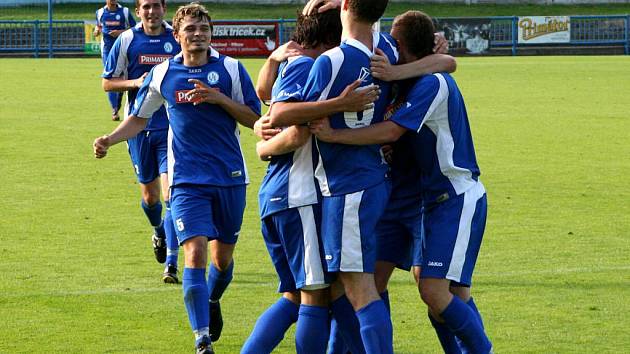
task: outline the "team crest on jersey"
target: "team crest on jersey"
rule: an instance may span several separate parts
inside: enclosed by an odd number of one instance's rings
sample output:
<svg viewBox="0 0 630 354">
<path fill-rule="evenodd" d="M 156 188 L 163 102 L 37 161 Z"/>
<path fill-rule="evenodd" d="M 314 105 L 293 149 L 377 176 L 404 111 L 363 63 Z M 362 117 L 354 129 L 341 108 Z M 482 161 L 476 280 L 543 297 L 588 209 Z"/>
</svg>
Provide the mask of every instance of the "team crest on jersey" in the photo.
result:
<svg viewBox="0 0 630 354">
<path fill-rule="evenodd" d="M 139 58 L 139 64 L 148 65 L 156 65 L 168 60 L 173 56 L 171 55 L 163 55 L 151 54 L 147 54 L 145 55 L 140 55 Z"/>
<path fill-rule="evenodd" d="M 170 42 L 166 42 L 164 45 L 164 48 L 165 52 L 170 53 L 173 51 L 173 46 Z"/>
<path fill-rule="evenodd" d="M 366 79 L 371 75 L 370 70 L 364 67 L 362 67 L 358 78 L 361 82 L 365 82 L 369 81 Z"/>
<path fill-rule="evenodd" d="M 208 73 L 207 78 L 208 83 L 211 85 L 217 84 L 219 81 L 219 75 L 216 71 L 212 71 Z"/>
<path fill-rule="evenodd" d="M 118 20 L 120 20 L 120 16 L 118 13 L 116 16 L 117 21 Z"/>
</svg>

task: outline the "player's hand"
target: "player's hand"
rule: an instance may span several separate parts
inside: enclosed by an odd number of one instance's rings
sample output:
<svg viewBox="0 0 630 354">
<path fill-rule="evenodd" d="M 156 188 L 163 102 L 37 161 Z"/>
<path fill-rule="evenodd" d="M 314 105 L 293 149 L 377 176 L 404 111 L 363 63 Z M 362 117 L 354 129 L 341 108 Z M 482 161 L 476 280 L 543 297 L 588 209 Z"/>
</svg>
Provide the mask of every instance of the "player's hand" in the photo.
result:
<svg viewBox="0 0 630 354">
<path fill-rule="evenodd" d="M 390 163 L 391 164 L 392 163 L 394 150 L 392 146 L 393 145 L 386 144 L 388 145 L 382 145 L 381 147 L 381 151 L 386 162 Z"/>
<path fill-rule="evenodd" d="M 222 94 L 218 88 L 211 88 L 201 81 L 196 79 L 189 79 L 188 82 L 193 83 L 195 88 L 187 93 L 190 98 L 191 102 L 195 105 L 202 103 L 219 104 L 227 97 L 223 94 Z"/>
<path fill-rule="evenodd" d="M 318 139 L 327 142 L 334 142 L 334 137 L 335 133 L 333 128 L 330 125 L 328 116 L 323 118 L 314 120 L 309 123 L 309 129 L 311 134 L 315 135 Z"/>
<path fill-rule="evenodd" d="M 344 112 L 359 112 L 373 108 L 374 104 L 373 102 L 377 100 L 380 94 L 380 90 L 379 86 L 374 84 L 362 87 L 358 87 L 362 84 L 361 80 L 356 80 L 345 88 L 341 94 L 337 98 Z"/>
<path fill-rule="evenodd" d="M 107 155 L 107 151 L 108 149 L 111 145 L 108 134 L 95 139 L 93 143 L 93 149 L 95 158 L 100 159 L 106 156 Z"/>
<path fill-rule="evenodd" d="M 271 124 L 270 119 L 268 115 L 264 115 L 257 120 L 254 125 L 254 131 L 255 135 L 264 140 L 268 140 L 282 131 L 280 128 L 273 128 Z"/>
<path fill-rule="evenodd" d="M 322 13 L 328 10 L 342 7 L 341 6 L 341 0 L 310 0 L 303 9 L 302 14 L 307 16 L 316 13 L 315 11 L 318 5 L 324 3 L 326 3 L 317 9 L 317 13 Z"/>
<path fill-rule="evenodd" d="M 395 68 L 390 62 L 388 58 L 384 52 L 380 49 L 376 48 L 375 54 L 371 57 L 371 67 L 370 67 L 373 77 L 383 81 L 394 81 L 398 79 L 396 75 L 397 73 Z"/>
<path fill-rule="evenodd" d="M 303 49 L 298 43 L 293 41 L 289 41 L 276 49 L 270 55 L 269 59 L 278 63 L 280 63 L 286 60 L 290 57 L 297 56 L 303 54 Z"/>
<path fill-rule="evenodd" d="M 447 40 L 442 32 L 438 32 L 434 34 L 434 45 L 433 52 L 437 54 L 447 54 L 449 50 L 449 45 Z"/>
<path fill-rule="evenodd" d="M 101 29 L 99 27 L 95 27 L 93 33 L 94 37 L 98 37 L 101 33 Z"/>
<path fill-rule="evenodd" d="M 148 72 L 146 72 L 140 77 L 134 80 L 134 87 L 136 88 L 140 88 L 142 85 L 145 79 L 148 75 Z"/>
</svg>

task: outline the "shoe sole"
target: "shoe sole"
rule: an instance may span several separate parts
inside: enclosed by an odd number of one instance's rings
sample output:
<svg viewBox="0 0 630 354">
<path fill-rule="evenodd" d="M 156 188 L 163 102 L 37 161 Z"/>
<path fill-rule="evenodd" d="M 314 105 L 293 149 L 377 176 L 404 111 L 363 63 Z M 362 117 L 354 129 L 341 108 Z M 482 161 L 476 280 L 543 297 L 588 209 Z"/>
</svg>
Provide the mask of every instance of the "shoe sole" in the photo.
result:
<svg viewBox="0 0 630 354">
<path fill-rule="evenodd" d="M 162 279 L 164 283 L 171 284 L 177 284 L 178 282 L 178 278 L 174 277 L 170 275 L 163 275 L 163 277 Z"/>
</svg>

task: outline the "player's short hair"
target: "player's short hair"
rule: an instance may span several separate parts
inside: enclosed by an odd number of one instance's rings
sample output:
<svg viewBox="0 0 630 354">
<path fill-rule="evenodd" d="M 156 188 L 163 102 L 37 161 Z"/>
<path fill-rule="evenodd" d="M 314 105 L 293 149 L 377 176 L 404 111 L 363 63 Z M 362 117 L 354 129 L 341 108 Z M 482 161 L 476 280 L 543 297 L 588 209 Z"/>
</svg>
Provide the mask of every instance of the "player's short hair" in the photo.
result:
<svg viewBox="0 0 630 354">
<path fill-rule="evenodd" d="M 210 29 L 212 32 L 212 27 L 211 18 L 206 8 L 202 5 L 196 2 L 194 2 L 189 4 L 181 6 L 177 9 L 172 21 L 172 25 L 174 33 L 178 33 L 181 22 L 183 22 L 184 18 L 188 16 L 194 18 L 201 20 L 207 20 L 210 25 Z"/>
<path fill-rule="evenodd" d="M 136 9 L 140 8 L 140 4 L 141 0 L 135 0 L 135 5 Z M 162 7 L 165 7 L 166 5 L 166 0 L 161 0 Z"/>
<path fill-rule="evenodd" d="M 388 0 L 347 0 L 348 11 L 349 11 L 355 16 L 358 21 L 364 22 L 372 24 L 379 20 L 383 15 L 388 4 Z"/>
<path fill-rule="evenodd" d="M 402 41 L 409 53 L 419 58 L 424 57 L 433 53 L 435 27 L 431 17 L 420 11 L 408 11 L 394 18 L 392 28 L 397 27 L 401 36 Z"/>
<path fill-rule="evenodd" d="M 300 44 L 304 49 L 314 48 L 321 44 L 332 47 L 339 45 L 342 32 L 342 28 L 339 9 L 334 9 L 323 12 L 309 15 L 305 15 L 298 13 L 295 31 L 290 39 Z"/>
</svg>

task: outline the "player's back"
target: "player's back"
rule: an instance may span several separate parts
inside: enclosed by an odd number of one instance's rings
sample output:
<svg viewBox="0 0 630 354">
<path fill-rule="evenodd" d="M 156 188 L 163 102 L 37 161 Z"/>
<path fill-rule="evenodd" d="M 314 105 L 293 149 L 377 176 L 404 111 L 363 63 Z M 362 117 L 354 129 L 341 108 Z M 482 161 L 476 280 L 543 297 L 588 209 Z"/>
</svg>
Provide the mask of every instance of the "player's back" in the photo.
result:
<svg viewBox="0 0 630 354">
<path fill-rule="evenodd" d="M 375 84 L 380 86 L 381 94 L 372 109 L 361 112 L 344 112 L 329 116 L 331 125 L 335 129 L 364 127 L 382 121 L 390 94 L 391 84 L 373 78 L 370 69 L 370 59 L 374 52 L 357 40 L 345 39 L 341 45 L 326 52 L 316 60 L 304 90 L 305 101 L 323 100 L 339 96 L 347 86 L 357 80 L 362 80 L 360 88 Z M 317 146 L 321 157 L 315 173 L 323 196 L 348 194 L 374 186 L 385 180 L 388 168 L 382 157 L 379 145 L 368 145 L 364 146 L 327 143 L 317 140 Z M 387 35 L 373 32 L 373 46 L 384 51 L 392 64 L 398 61 L 398 54 L 392 38 Z"/>
</svg>

